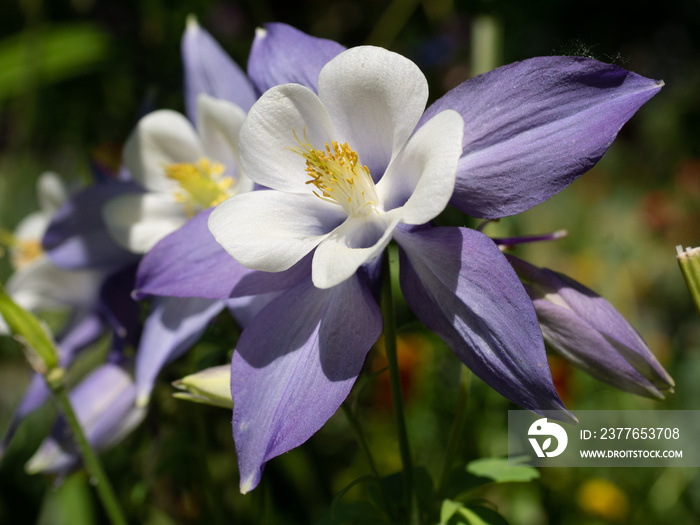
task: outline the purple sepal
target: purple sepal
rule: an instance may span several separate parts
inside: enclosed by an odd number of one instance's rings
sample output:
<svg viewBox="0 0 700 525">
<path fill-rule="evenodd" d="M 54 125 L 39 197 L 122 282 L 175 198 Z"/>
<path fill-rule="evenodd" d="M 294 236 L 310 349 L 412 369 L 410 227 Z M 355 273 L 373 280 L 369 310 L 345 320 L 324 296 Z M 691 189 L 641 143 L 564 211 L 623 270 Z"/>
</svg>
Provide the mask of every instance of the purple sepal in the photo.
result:
<svg viewBox="0 0 700 525">
<path fill-rule="evenodd" d="M 97 451 L 101 451 L 115 444 L 128 434 L 143 418 L 146 409 L 135 407 L 135 389 L 132 380 L 124 370 L 114 364 L 105 364 L 92 371 L 70 394 L 70 399 L 79 421 L 92 447 Z M 27 469 L 31 472 L 41 472 L 59 474 L 66 474 L 78 464 L 80 456 L 77 452 L 73 435 L 63 418 L 59 418 L 53 428 L 50 437 L 43 442 L 39 450 L 29 462 Z"/>
<path fill-rule="evenodd" d="M 131 293 L 134 287 L 136 269 L 136 265 L 132 264 L 108 276 L 103 283 L 100 293 L 100 312 L 110 326 L 115 337 L 123 342 L 136 346 L 140 335 L 141 325 L 140 321 L 141 309 L 137 302 L 132 298 Z"/>
<path fill-rule="evenodd" d="M 261 309 L 275 298 L 281 294 L 278 290 L 274 292 L 230 299 L 226 300 L 226 306 L 240 328 L 243 329 L 248 325 Z"/>
<path fill-rule="evenodd" d="M 204 94 L 231 102 L 237 105 L 247 112 L 254 103 L 256 98 L 252 85 L 242 70 L 228 55 L 207 31 L 200 27 L 196 21 L 189 19 L 182 40 L 181 49 L 184 71 L 184 86 L 185 104 L 187 115 L 191 122 L 197 123 L 197 99 L 200 94 Z"/>
<path fill-rule="evenodd" d="M 552 381 L 542 337 L 532 304 L 513 269 L 492 240 L 477 231 L 465 228 L 443 227 L 415 231 L 397 230 L 395 237 L 400 247 L 400 284 L 408 305 L 425 325 L 439 335 L 471 371 L 504 396 L 522 407 L 537 413 L 549 410 L 559 410 L 564 421 L 572 418 L 559 399 Z"/>
<path fill-rule="evenodd" d="M 108 200 L 120 195 L 142 191 L 132 182 L 107 182 L 88 187 L 72 196 L 61 206 L 54 216 L 45 234 L 42 242 L 44 250 L 53 264 L 66 269 L 99 268 L 116 268 L 136 262 L 140 256 L 129 252 L 116 244 L 108 234 L 102 215 L 102 208 Z"/>
<path fill-rule="evenodd" d="M 546 200 L 563 189 L 595 164 L 610 146 L 622 126 L 647 101 L 661 89 L 663 82 L 648 79 L 615 66 L 580 57 L 538 57 L 504 66 L 466 81 L 430 106 L 423 116 L 420 125 L 442 110 L 454 109 L 462 115 L 465 124 L 462 157 L 459 164 L 455 189 L 451 203 L 473 217 L 496 218 L 517 214 Z"/>
<path fill-rule="evenodd" d="M 196 343 L 211 321 L 225 306 L 224 301 L 198 298 L 154 297 L 151 303 L 151 309 L 145 323 L 136 356 L 135 377 L 138 404 L 143 407 L 148 401 L 157 375 L 166 364 L 180 356 Z"/>
<path fill-rule="evenodd" d="M 241 335 L 232 362 L 231 388 L 234 403 L 233 430 L 241 478 L 240 491 L 244 494 L 258 485 L 266 461 L 302 444 L 330 418 L 347 396 L 361 369 L 367 352 L 380 335 L 382 327 L 381 316 L 376 302 L 360 279 L 356 275 L 332 289 L 316 289 L 309 278 L 279 296 L 258 313 Z"/>
<path fill-rule="evenodd" d="M 263 28 L 257 30 L 250 53 L 248 63 L 248 74 L 259 95 L 278 84 L 297 83 L 316 91 L 319 72 L 327 62 L 347 48 L 333 41 L 310 36 L 288 25 L 281 23 L 266 23 Z"/>
<path fill-rule="evenodd" d="M 212 209 L 208 209 L 199 213 L 180 228 L 157 243 L 143 258 L 138 269 L 134 298 L 141 299 L 148 295 L 180 297 L 197 297 L 213 299 L 221 299 L 268 293 L 289 287 L 310 272 L 310 256 L 286 271 L 274 273 L 251 270 L 242 266 L 225 251 L 216 241 L 207 227 L 207 221 Z"/>
<path fill-rule="evenodd" d="M 674 382 L 654 356 L 641 336 L 621 314 L 606 300 L 591 290 L 563 274 L 544 268 L 538 268 L 515 257 L 508 256 L 509 260 L 527 283 L 525 287 L 533 302 L 546 341 L 572 363 L 598 379 L 628 392 L 655 398 L 664 398 L 662 391 L 673 391 Z"/>
</svg>

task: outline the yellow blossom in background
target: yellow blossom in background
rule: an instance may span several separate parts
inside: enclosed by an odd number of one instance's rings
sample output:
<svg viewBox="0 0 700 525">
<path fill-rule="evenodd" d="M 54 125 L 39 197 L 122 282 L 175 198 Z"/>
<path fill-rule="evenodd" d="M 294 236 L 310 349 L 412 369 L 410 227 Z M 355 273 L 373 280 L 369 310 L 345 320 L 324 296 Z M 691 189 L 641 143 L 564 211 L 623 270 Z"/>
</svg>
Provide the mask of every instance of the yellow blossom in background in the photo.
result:
<svg viewBox="0 0 700 525">
<path fill-rule="evenodd" d="M 627 495 L 613 483 L 608 480 L 600 478 L 592 478 L 585 481 L 579 488 L 577 492 L 577 503 L 581 509 L 590 514 L 598 516 L 611 521 L 621 521 L 625 519 L 629 510 L 629 503 Z"/>
</svg>

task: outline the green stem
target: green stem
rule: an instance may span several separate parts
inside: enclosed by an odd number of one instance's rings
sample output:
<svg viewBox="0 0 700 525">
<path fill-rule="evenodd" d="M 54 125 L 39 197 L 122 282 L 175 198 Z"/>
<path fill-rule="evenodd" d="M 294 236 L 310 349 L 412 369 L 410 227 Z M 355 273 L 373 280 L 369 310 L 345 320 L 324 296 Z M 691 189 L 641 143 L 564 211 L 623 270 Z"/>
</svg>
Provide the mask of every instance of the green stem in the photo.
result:
<svg viewBox="0 0 700 525">
<path fill-rule="evenodd" d="M 347 403 L 343 403 L 341 406 L 361 450 L 366 460 L 372 474 L 376 479 L 380 495 L 386 508 L 387 512 L 392 520 L 394 519 L 393 510 L 389 499 L 370 450 L 365 439 L 361 428 L 350 407 Z"/>
<path fill-rule="evenodd" d="M 441 476 L 436 495 L 436 501 L 442 501 L 446 490 L 454 457 L 458 451 L 467 417 L 466 405 L 467 406 L 470 371 L 466 366 L 462 365 L 460 376 L 458 396 L 453 424 L 450 433 L 444 457 Z"/>
<path fill-rule="evenodd" d="M 113 525 L 123 525 L 127 524 L 111 485 L 96 454 L 90 446 L 74 411 L 64 385 L 61 369 L 53 369 L 47 376 L 47 381 L 58 401 L 65 416 L 66 420 L 74 434 L 86 468 L 108 515 Z M 52 380 L 52 375 L 58 379 Z"/>
<path fill-rule="evenodd" d="M 384 324 L 385 349 L 388 365 L 393 408 L 397 430 L 397 434 L 404 475 L 404 500 L 408 510 L 411 524 L 415 525 L 421 522 L 417 505 L 417 500 L 414 496 L 413 468 L 406 427 L 403 404 L 403 397 L 398 363 L 395 318 L 389 256 L 391 250 L 387 250 L 383 262 L 382 273 L 381 306 Z"/>
</svg>

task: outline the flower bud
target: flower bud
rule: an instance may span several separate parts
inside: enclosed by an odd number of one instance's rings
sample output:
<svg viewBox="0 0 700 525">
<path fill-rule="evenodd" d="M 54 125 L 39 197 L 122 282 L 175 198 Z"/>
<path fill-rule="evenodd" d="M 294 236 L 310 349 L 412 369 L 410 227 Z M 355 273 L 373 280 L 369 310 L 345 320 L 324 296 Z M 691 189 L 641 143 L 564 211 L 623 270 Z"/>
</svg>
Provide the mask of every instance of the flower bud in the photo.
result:
<svg viewBox="0 0 700 525">
<path fill-rule="evenodd" d="M 509 255 L 509 260 L 523 281 L 524 287 L 532 300 L 545 340 L 565 358 L 597 379 L 629 392 L 641 395 L 663 399 L 663 391 L 673 392 L 674 381 L 655 358 L 640 335 L 609 302 L 581 284 L 560 273 L 547 269 L 542 269 Z"/>
<path fill-rule="evenodd" d="M 233 408 L 233 404 L 230 385 L 231 375 L 231 369 L 230 365 L 224 365 L 206 369 L 173 382 L 173 386 L 184 391 L 173 394 L 174 397 L 200 403 L 229 408 Z"/>
</svg>

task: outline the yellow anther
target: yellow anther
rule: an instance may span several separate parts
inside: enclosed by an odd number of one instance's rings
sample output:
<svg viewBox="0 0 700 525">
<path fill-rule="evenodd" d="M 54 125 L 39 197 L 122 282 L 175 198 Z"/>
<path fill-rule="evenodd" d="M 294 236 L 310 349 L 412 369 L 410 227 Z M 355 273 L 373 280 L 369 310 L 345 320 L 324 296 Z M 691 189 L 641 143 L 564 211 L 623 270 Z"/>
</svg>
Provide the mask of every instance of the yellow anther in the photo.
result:
<svg viewBox="0 0 700 525">
<path fill-rule="evenodd" d="M 223 164 L 217 162 L 213 162 L 206 158 L 201 158 L 195 163 L 178 163 L 165 166 L 165 176 L 179 183 L 179 187 L 175 197 L 176 201 L 183 204 L 188 215 L 192 216 L 199 211 L 218 205 L 233 194 L 232 189 L 234 182 L 234 178 L 225 175 L 225 168 Z"/>
<path fill-rule="evenodd" d="M 0 229 L 0 246 L 4 246 L 8 248 L 10 252 L 10 257 L 12 265 L 15 270 L 27 267 L 31 264 L 43 254 L 43 250 L 40 239 L 20 239 L 6 230 Z M 4 254 L 0 249 L 0 256 Z"/>
<path fill-rule="evenodd" d="M 342 206 L 349 215 L 364 215 L 371 211 L 378 212 L 375 205 L 377 201 L 376 190 L 368 168 L 358 163 L 358 154 L 346 143 L 340 144 L 335 140 L 325 144 L 324 149 L 316 149 L 310 144 L 304 129 L 304 141 L 301 140 L 293 129 L 294 135 L 300 146 L 289 149 L 302 156 L 306 161 L 305 171 L 311 179 L 304 183 L 314 185 L 319 192 L 313 191 L 315 195 L 323 200 Z"/>
</svg>

